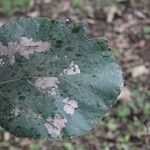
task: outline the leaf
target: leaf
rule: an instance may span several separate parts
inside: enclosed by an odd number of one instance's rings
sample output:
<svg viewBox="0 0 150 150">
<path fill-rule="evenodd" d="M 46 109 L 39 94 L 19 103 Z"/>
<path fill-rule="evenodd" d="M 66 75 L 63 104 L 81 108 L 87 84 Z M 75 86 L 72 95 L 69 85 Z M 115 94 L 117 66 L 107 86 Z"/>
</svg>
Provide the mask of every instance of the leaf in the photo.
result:
<svg viewBox="0 0 150 150">
<path fill-rule="evenodd" d="M 97 123 L 98 119 L 102 118 L 107 110 L 115 103 L 120 92 L 120 88 L 123 83 L 122 78 L 122 74 L 111 53 L 108 49 L 105 38 L 95 38 L 89 39 L 84 33 L 84 27 L 83 23 L 79 22 L 74 23 L 43 18 L 29 18 L 7 23 L 0 28 L 0 109 L 0 124 L 3 128 L 16 136 L 40 139 L 47 137 L 54 138 L 76 136 L 88 131 Z"/>
<path fill-rule="evenodd" d="M 4 12 L 5 13 L 9 14 L 11 12 L 12 8 L 12 1 L 10 0 L 5 0 L 4 2 L 4 0 L 0 2 L 0 4 L 2 8 L 2 9 Z"/>
<path fill-rule="evenodd" d="M 150 26 L 145 26 L 143 29 L 144 34 L 150 34 Z"/>
<path fill-rule="evenodd" d="M 67 142 L 63 143 L 63 145 L 65 149 L 66 150 L 74 150 L 73 146 L 70 142 Z"/>
<path fill-rule="evenodd" d="M 135 66 L 131 71 L 133 79 L 134 78 L 140 77 L 140 76 L 144 75 L 148 75 L 149 73 L 149 69 L 146 68 L 145 65 L 141 65 L 139 66 Z"/>
<path fill-rule="evenodd" d="M 3 12 L 7 14 L 8 15 L 12 13 L 13 11 L 17 9 L 18 10 L 19 9 L 23 9 L 28 6 L 29 2 L 29 0 L 1 0 L 0 3 L 0 8 L 2 11 Z"/>
<path fill-rule="evenodd" d="M 81 9 L 84 7 L 84 1 L 82 0 L 73 0 L 73 6 L 78 9 L 80 10 Z"/>
</svg>

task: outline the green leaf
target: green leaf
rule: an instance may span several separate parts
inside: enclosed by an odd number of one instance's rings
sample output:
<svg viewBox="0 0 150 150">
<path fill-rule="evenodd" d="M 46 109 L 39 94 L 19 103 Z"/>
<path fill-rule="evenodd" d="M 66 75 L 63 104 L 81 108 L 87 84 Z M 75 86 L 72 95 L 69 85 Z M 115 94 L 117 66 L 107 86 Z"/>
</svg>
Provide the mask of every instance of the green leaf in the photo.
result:
<svg viewBox="0 0 150 150">
<path fill-rule="evenodd" d="M 131 111 L 130 112 L 130 107 L 129 109 L 128 105 L 124 106 L 120 105 L 116 110 L 116 115 L 121 118 L 123 118 L 129 115 Z"/>
<path fill-rule="evenodd" d="M 73 0 L 73 6 L 78 9 L 80 9 L 84 7 L 84 1 L 82 0 Z"/>
<path fill-rule="evenodd" d="M 64 143 L 63 144 L 64 148 L 66 149 L 64 150 L 74 150 L 73 145 L 71 143 L 67 142 L 66 142 Z"/>
<path fill-rule="evenodd" d="M 108 48 L 105 38 L 93 38 L 89 39 L 84 32 L 84 24 L 80 22 L 74 23 L 43 18 L 29 18 L 8 23 L 0 28 L 0 124 L 5 130 L 9 131 L 16 136 L 39 139 L 47 137 L 53 138 L 64 137 L 70 137 L 82 134 L 90 130 L 113 104 L 115 103 L 121 87 L 123 83 L 122 78 L 122 74 L 111 53 Z"/>
<path fill-rule="evenodd" d="M 109 131 L 115 131 L 118 127 L 117 123 L 114 121 L 116 120 L 110 119 L 106 125 L 106 127 L 107 127 Z"/>
<path fill-rule="evenodd" d="M 6 13 L 8 15 L 14 11 L 15 9 L 15 11 L 19 9 L 21 11 L 23 10 L 21 9 L 26 9 L 27 5 L 28 7 L 29 1 L 30 0 L 1 0 L 0 3 L 0 10 L 2 10 L 2 12 Z"/>
<path fill-rule="evenodd" d="M 5 13 L 9 14 L 12 10 L 12 3 L 14 3 L 10 0 L 4 0 L 0 2 L 0 5 L 2 9 L 4 12 Z"/>
<path fill-rule="evenodd" d="M 83 147 L 85 146 L 80 146 L 80 147 L 76 149 L 78 150 L 87 150 Z"/>
<path fill-rule="evenodd" d="M 145 26 L 143 29 L 144 33 L 146 34 L 150 34 L 150 26 Z"/>
</svg>

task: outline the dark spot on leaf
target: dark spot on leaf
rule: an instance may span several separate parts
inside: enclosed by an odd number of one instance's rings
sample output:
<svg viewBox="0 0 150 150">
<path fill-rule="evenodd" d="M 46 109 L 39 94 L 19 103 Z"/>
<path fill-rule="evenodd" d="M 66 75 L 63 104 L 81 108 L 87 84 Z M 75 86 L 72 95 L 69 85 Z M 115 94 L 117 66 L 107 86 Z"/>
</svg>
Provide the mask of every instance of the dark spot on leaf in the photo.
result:
<svg viewBox="0 0 150 150">
<path fill-rule="evenodd" d="M 80 31 L 81 27 L 79 25 L 72 28 L 72 33 L 78 33 Z"/>
<path fill-rule="evenodd" d="M 63 98 L 63 94 L 59 94 L 62 96 Z"/>
<path fill-rule="evenodd" d="M 112 50 L 109 46 L 108 49 L 108 51 L 111 51 Z"/>
<path fill-rule="evenodd" d="M 22 67 L 23 66 L 22 61 L 20 58 L 16 58 L 15 60 L 18 65 Z"/>
<path fill-rule="evenodd" d="M 70 94 L 68 94 L 68 97 L 72 97 L 72 95 Z"/>
<path fill-rule="evenodd" d="M 96 77 L 96 75 L 93 75 L 93 77 Z"/>
<path fill-rule="evenodd" d="M 22 128 L 20 126 L 16 126 L 15 128 L 15 132 L 18 133 L 20 132 Z"/>
<path fill-rule="evenodd" d="M 68 89 L 64 89 L 63 91 L 64 93 L 68 93 L 70 91 Z"/>
<path fill-rule="evenodd" d="M 50 139 L 52 137 L 49 133 L 48 136 Z"/>
<path fill-rule="evenodd" d="M 81 57 L 83 56 L 79 53 L 75 54 L 77 57 Z"/>
<path fill-rule="evenodd" d="M 56 20 L 52 19 L 51 22 L 52 24 L 56 22 Z"/>
<path fill-rule="evenodd" d="M 62 138 L 66 140 L 69 140 L 70 139 L 68 130 L 65 128 L 63 128 L 62 131 Z"/>
<path fill-rule="evenodd" d="M 61 40 L 57 40 L 56 43 L 56 47 L 58 48 L 62 47 L 63 41 Z"/>
<path fill-rule="evenodd" d="M 31 92 L 31 89 L 26 90 L 29 92 Z"/>
<path fill-rule="evenodd" d="M 21 100 L 23 100 L 27 97 L 23 96 L 19 96 L 20 101 Z"/>
<path fill-rule="evenodd" d="M 53 102 L 56 100 L 54 99 L 50 100 Z"/>
<path fill-rule="evenodd" d="M 65 50 L 67 51 L 71 51 L 73 49 L 70 47 L 66 47 Z"/>
<path fill-rule="evenodd" d="M 9 118 L 9 121 L 12 121 L 13 119 L 14 118 Z"/>
<path fill-rule="evenodd" d="M 40 72 L 41 72 L 45 69 L 40 67 L 39 67 L 35 68 Z"/>
<path fill-rule="evenodd" d="M 19 95 L 22 93 L 19 91 L 16 93 Z"/>
<path fill-rule="evenodd" d="M 101 42 L 99 41 L 96 43 L 99 45 L 101 45 Z"/>
<path fill-rule="evenodd" d="M 28 134 L 29 133 L 31 134 L 28 136 L 35 138 L 36 139 L 40 138 L 40 135 L 35 128 L 31 128 L 28 130 Z"/>
<path fill-rule="evenodd" d="M 8 89 L 7 91 L 9 94 L 10 90 L 10 89 Z"/>
<path fill-rule="evenodd" d="M 38 74 L 37 73 L 37 77 L 40 77 L 42 75 Z"/>
<path fill-rule="evenodd" d="M 17 74 L 14 72 L 12 72 L 11 77 L 15 76 Z"/>
<path fill-rule="evenodd" d="M 54 73 L 50 71 L 49 74 L 52 75 Z"/>
</svg>

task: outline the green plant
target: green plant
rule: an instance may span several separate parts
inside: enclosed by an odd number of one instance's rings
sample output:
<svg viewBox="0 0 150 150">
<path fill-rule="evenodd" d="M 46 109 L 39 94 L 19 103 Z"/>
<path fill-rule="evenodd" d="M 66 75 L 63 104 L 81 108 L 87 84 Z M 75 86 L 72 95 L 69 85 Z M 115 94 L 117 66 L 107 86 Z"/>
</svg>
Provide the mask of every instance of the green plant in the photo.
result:
<svg viewBox="0 0 150 150">
<path fill-rule="evenodd" d="M 116 110 L 116 114 L 118 117 L 123 118 L 129 115 L 130 113 L 130 109 L 127 104 L 125 107 L 124 105 L 122 105 L 118 106 L 118 108 Z"/>
<path fill-rule="evenodd" d="M 143 29 L 144 34 L 150 34 L 150 26 L 145 26 Z"/>
<path fill-rule="evenodd" d="M 80 10 L 81 9 L 84 7 L 84 1 L 82 0 L 73 0 L 72 3 L 73 1 L 73 5 L 75 8 Z"/>
<path fill-rule="evenodd" d="M 73 145 L 69 142 L 64 142 L 63 145 L 65 149 L 66 150 L 74 150 Z"/>
<path fill-rule="evenodd" d="M 121 87 L 123 83 L 122 78 L 122 74 L 111 53 L 108 49 L 106 39 L 104 38 L 95 38 L 89 39 L 84 33 L 84 25 L 80 22 L 68 22 L 43 18 L 29 18 L 8 23 L 0 28 L 0 124 L 3 128 L 17 136 L 39 139 L 47 137 L 54 138 L 76 136 L 90 130 L 93 125 L 97 122 L 99 118 L 102 118 L 107 110 L 115 103 Z"/>
<path fill-rule="evenodd" d="M 18 10 L 24 9 L 28 6 L 29 0 L 1 0 L 0 3 L 0 10 L 8 15 L 8 14 L 12 13 L 12 11 L 16 10 L 20 9 Z"/>
</svg>

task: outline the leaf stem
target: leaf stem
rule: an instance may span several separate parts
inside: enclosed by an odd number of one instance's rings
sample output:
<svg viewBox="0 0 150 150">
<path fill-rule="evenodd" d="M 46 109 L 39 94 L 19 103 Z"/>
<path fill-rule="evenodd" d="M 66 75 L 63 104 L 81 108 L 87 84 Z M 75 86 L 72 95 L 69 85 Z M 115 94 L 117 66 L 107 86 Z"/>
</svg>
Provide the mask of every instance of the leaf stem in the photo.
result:
<svg viewBox="0 0 150 150">
<path fill-rule="evenodd" d="M 6 81 L 0 82 L 0 85 L 7 83 L 9 83 L 21 80 L 21 78 L 19 79 L 15 79 Z"/>
</svg>

